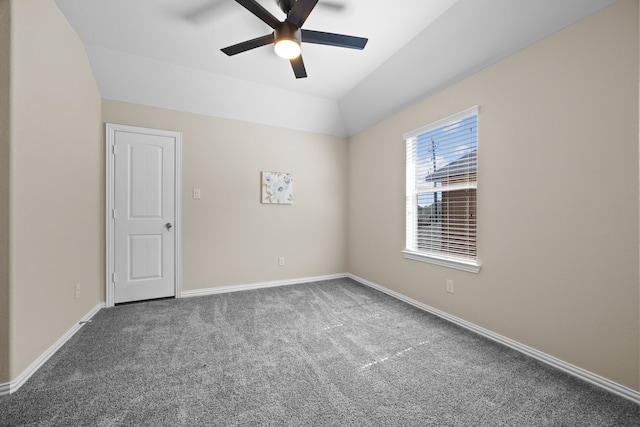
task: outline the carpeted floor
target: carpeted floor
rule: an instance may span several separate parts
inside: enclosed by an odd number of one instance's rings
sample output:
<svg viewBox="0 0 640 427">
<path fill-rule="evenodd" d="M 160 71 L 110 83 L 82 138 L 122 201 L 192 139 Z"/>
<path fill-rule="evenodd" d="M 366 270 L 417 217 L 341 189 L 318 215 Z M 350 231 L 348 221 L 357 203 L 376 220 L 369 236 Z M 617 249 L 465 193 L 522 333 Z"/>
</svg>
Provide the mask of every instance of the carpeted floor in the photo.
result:
<svg viewBox="0 0 640 427">
<path fill-rule="evenodd" d="M 561 426 L 640 426 L 640 407 L 367 287 L 346 278 L 322 282 L 185 299 L 152 301 L 102 310 L 65 345 L 16 393 L 0 398 L 0 425 L 5 426 L 326 426 Z"/>
</svg>

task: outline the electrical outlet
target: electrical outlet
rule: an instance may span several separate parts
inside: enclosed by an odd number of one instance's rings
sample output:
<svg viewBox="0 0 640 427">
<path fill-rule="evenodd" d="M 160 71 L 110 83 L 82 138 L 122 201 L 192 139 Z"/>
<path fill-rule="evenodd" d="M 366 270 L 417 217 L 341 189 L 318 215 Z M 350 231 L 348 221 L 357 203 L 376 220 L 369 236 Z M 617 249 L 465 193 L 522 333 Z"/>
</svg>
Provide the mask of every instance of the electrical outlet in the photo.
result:
<svg viewBox="0 0 640 427">
<path fill-rule="evenodd" d="M 447 279 L 446 282 L 446 291 L 453 294 L 454 292 L 454 281 L 451 279 Z"/>
<path fill-rule="evenodd" d="M 200 199 L 201 197 L 201 190 L 196 188 L 197 189 L 193 189 L 193 198 L 196 199 Z"/>
<path fill-rule="evenodd" d="M 78 282 L 75 286 L 75 296 L 76 298 L 80 298 L 81 290 L 81 284 L 79 283 Z"/>
<path fill-rule="evenodd" d="M 280 266 L 284 266 L 285 264 L 285 257 L 282 257 L 282 256 L 278 258 L 278 265 Z"/>
</svg>

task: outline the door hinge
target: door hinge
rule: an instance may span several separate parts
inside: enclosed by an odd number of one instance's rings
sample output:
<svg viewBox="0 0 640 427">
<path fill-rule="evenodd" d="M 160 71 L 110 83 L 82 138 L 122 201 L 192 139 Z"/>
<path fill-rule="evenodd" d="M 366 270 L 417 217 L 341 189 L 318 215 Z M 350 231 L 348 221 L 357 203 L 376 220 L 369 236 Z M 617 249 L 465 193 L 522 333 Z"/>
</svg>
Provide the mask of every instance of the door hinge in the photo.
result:
<svg viewBox="0 0 640 427">
<path fill-rule="evenodd" d="M 112 218 L 115 219 L 117 218 L 117 213 L 116 209 L 112 209 Z"/>
<path fill-rule="evenodd" d="M 116 273 L 114 273 L 116 272 L 112 273 L 112 282 L 115 283 L 116 283 L 117 279 Z"/>
<path fill-rule="evenodd" d="M 117 148 L 115 144 L 113 145 L 112 146 L 112 152 L 115 156 L 117 153 Z"/>
</svg>

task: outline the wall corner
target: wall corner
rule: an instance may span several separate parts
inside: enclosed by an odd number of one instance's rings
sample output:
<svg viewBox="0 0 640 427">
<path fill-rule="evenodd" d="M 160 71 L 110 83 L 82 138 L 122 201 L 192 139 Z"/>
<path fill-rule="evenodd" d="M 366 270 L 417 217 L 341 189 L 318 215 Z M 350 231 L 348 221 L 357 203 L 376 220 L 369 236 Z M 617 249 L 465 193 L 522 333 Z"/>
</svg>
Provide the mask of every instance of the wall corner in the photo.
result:
<svg viewBox="0 0 640 427">
<path fill-rule="evenodd" d="M 9 267 L 9 231 L 10 218 L 9 214 L 10 180 L 10 107 L 11 29 L 11 0 L 0 0 L 0 385 L 9 382 L 9 279 L 10 272 Z"/>
</svg>

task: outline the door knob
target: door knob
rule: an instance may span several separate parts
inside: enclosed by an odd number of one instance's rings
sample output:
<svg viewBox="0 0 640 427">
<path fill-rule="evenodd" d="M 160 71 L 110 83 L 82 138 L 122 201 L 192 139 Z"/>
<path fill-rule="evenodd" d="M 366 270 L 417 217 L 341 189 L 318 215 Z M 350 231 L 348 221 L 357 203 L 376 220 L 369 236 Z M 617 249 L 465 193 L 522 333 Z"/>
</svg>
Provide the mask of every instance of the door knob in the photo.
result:
<svg viewBox="0 0 640 427">
<path fill-rule="evenodd" d="M 172 224 L 170 223 L 166 223 L 166 225 L 165 225 L 168 231 L 169 230 L 172 228 Z"/>
</svg>

